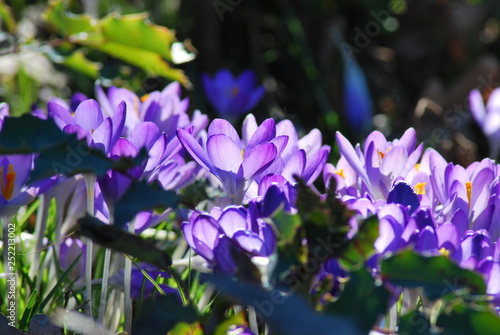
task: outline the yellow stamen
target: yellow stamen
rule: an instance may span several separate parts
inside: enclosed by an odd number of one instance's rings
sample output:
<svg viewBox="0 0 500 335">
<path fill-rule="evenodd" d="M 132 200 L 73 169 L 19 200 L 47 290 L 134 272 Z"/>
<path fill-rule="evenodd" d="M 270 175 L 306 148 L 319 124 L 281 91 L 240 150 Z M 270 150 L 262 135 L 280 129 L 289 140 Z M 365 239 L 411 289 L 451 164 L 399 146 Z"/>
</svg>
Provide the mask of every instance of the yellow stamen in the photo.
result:
<svg viewBox="0 0 500 335">
<path fill-rule="evenodd" d="M 416 194 L 425 195 L 426 193 L 425 186 L 427 183 L 425 182 L 421 182 L 423 183 L 417 183 L 414 188 L 414 190 Z"/>
<path fill-rule="evenodd" d="M 240 150 L 242 151 L 240 151 L 242 159 L 244 159 L 244 155 L 245 153 L 243 149 Z"/>
<path fill-rule="evenodd" d="M 234 86 L 231 90 L 231 95 L 234 96 L 238 95 L 240 90 L 238 86 Z"/>
<path fill-rule="evenodd" d="M 149 94 L 146 94 L 144 95 L 140 98 L 141 102 L 145 102 L 149 97 Z"/>
<path fill-rule="evenodd" d="M 450 255 L 450 250 L 447 249 L 443 247 L 441 247 L 439 251 L 439 253 L 445 256 L 445 257 L 449 257 Z"/>
<path fill-rule="evenodd" d="M 420 163 L 416 163 L 418 164 L 415 164 L 415 168 L 418 173 L 420 170 Z"/>
<path fill-rule="evenodd" d="M 345 176 L 344 169 L 340 169 L 334 172 L 334 173 L 340 176 L 345 179 Z"/>
<path fill-rule="evenodd" d="M 472 194 L 472 182 L 466 182 L 465 186 L 466 186 L 467 197 L 468 199 L 469 209 L 470 207 L 471 200 Z"/>
<path fill-rule="evenodd" d="M 4 169 L 0 167 L 0 178 L 1 182 L 0 183 L 2 196 L 7 200 L 10 200 L 12 197 L 14 189 L 16 174 L 16 173 L 12 164 L 8 164 L 8 170 L 5 176 L 5 183 L 4 180 L 3 175 Z"/>
</svg>

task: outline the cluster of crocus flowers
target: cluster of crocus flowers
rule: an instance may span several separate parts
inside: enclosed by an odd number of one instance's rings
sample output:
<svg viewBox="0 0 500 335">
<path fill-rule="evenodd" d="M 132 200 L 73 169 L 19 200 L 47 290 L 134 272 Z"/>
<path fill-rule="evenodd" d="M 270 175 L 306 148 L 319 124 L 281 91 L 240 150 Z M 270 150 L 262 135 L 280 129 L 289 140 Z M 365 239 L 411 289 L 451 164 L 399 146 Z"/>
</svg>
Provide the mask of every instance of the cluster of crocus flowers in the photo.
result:
<svg viewBox="0 0 500 335">
<path fill-rule="evenodd" d="M 499 183 L 500 179 L 500 166 L 490 159 L 475 162 L 466 168 L 448 162 L 437 152 L 430 148 L 422 152 L 422 145 L 416 146 L 416 135 L 414 129 L 410 129 L 399 139 L 388 141 L 379 131 L 369 134 L 362 150 L 360 145 L 354 147 L 338 132 L 337 138 L 341 153 L 341 157 L 336 166 L 329 164 L 324 167 L 323 176 L 326 183 L 335 178 L 339 197 L 361 216 L 377 215 L 380 221 L 380 235 L 375 245 L 379 253 L 374 259 L 375 268 L 377 256 L 410 247 L 419 252 L 432 255 L 445 255 L 464 268 L 478 271 L 483 274 L 488 286 L 487 292 L 495 296 L 499 296 L 498 279 L 500 275 L 500 265 L 497 251 L 500 234 L 498 220 L 500 205 Z"/>
<path fill-rule="evenodd" d="M 177 134 L 183 146 L 196 162 L 215 177 L 227 196 L 221 203 L 227 208 L 214 207 L 208 214 L 196 210 L 182 227 L 188 244 L 206 261 L 207 267 L 226 273 L 233 273 L 237 265 L 229 256 L 229 250 L 237 250 L 253 257 L 266 257 L 274 253 L 275 235 L 264 219 L 270 217 L 282 206 L 287 212 L 295 212 L 296 182 L 295 177 L 301 177 L 309 186 L 320 175 L 326 162 L 331 147 L 322 144 L 321 131 L 314 129 L 300 139 L 293 124 L 287 119 L 277 123 L 272 119 L 266 119 L 259 126 L 253 114 L 248 114 L 243 123 L 241 137 L 231 124 L 223 119 L 216 119 L 209 125 L 207 139 L 200 143 L 186 130 L 179 129 Z M 240 205 L 248 205 L 248 209 Z"/>
</svg>

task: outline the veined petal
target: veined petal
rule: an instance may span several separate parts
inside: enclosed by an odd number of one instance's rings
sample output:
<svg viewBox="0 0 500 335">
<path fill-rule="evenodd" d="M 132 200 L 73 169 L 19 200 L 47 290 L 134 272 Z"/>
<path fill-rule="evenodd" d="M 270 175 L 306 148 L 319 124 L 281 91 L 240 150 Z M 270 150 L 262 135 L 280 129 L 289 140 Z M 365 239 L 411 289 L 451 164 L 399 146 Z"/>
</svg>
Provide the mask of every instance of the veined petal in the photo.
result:
<svg viewBox="0 0 500 335">
<path fill-rule="evenodd" d="M 241 165 L 243 170 L 243 177 L 247 180 L 251 179 L 255 175 L 260 172 L 269 167 L 276 158 L 277 152 L 276 146 L 271 143 L 262 143 L 251 150 L 246 154 L 244 159 Z"/>
<path fill-rule="evenodd" d="M 123 135 L 123 133 L 126 117 L 127 110 L 127 106 L 125 102 L 121 102 L 116 108 L 115 112 L 114 113 L 111 117 L 113 131 L 112 132 L 111 145 L 114 145 L 119 138 Z"/>
<path fill-rule="evenodd" d="M 207 150 L 209 159 L 211 163 L 214 167 L 223 171 L 229 171 L 235 173 L 237 173 L 243 161 L 242 153 L 241 150 L 233 140 L 229 137 L 223 134 L 218 134 L 212 136 L 208 138 L 207 143 Z"/>
<path fill-rule="evenodd" d="M 108 116 L 99 126 L 92 134 L 92 139 L 94 143 L 94 147 L 99 149 L 106 153 L 112 148 L 110 148 L 112 129 L 112 125 L 111 120 Z"/>
<path fill-rule="evenodd" d="M 213 251 L 218 241 L 221 232 L 217 221 L 210 216 L 205 214 L 200 214 L 195 220 L 193 224 L 192 230 L 193 242 L 195 245 L 195 251 L 202 256 L 208 260 L 213 260 Z"/>
<path fill-rule="evenodd" d="M 337 144 L 339 145 L 339 149 L 342 156 L 344 156 L 347 161 L 350 165 L 355 171 L 363 180 L 367 185 L 370 185 L 370 181 L 364 168 L 363 164 L 360 160 L 356 152 L 350 142 L 339 132 L 337 132 L 336 135 Z"/>
<path fill-rule="evenodd" d="M 63 129 L 66 125 L 70 124 L 74 124 L 75 122 L 72 115 L 71 114 L 66 108 L 57 103 L 53 101 L 49 101 L 47 105 L 48 116 L 54 119 L 55 122 L 60 129 Z"/>
<path fill-rule="evenodd" d="M 275 123 L 273 119 L 269 118 L 262 122 L 261 124 L 255 131 L 246 145 L 246 150 L 250 150 L 258 145 L 258 144 L 271 141 L 272 139 L 276 137 L 276 128 Z"/>
<path fill-rule="evenodd" d="M 244 230 L 248 229 L 246 221 L 246 216 L 242 213 L 240 209 L 236 207 L 232 207 L 224 210 L 218 221 L 221 228 L 224 232 L 227 237 L 232 238 L 235 233 L 240 230 Z"/>
<path fill-rule="evenodd" d="M 138 149 L 144 148 L 148 151 L 151 149 L 160 136 L 160 131 L 157 125 L 151 122 L 142 122 L 136 126 L 130 133 L 127 139 Z"/>
<path fill-rule="evenodd" d="M 214 135 L 222 134 L 225 135 L 230 138 L 239 146 L 240 139 L 238 134 L 237 132 L 231 124 L 231 123 L 226 120 L 222 119 L 214 119 L 211 123 L 208 129 L 208 136 L 209 138 Z"/>
<path fill-rule="evenodd" d="M 201 146 L 188 131 L 181 129 L 177 129 L 177 136 L 185 149 L 197 163 L 204 168 L 213 172 L 214 170 L 213 166 L 207 153 Z"/>
<path fill-rule="evenodd" d="M 247 144 L 250 140 L 253 134 L 254 134 L 258 127 L 255 117 L 253 114 L 248 114 L 245 118 L 243 122 L 242 129 L 242 139 L 245 144 Z"/>
<path fill-rule="evenodd" d="M 95 130 L 102 124 L 103 120 L 103 116 L 102 111 L 98 103 L 92 99 L 84 101 L 80 104 L 75 112 L 74 118 L 74 122 L 84 129 L 91 134 Z"/>
</svg>

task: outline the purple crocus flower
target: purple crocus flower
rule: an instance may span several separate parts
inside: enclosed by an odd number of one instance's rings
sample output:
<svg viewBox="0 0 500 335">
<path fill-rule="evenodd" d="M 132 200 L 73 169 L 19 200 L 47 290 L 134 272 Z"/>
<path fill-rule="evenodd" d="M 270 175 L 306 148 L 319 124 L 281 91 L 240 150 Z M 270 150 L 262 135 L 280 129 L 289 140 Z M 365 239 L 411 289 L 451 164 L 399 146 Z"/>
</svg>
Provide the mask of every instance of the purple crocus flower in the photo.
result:
<svg viewBox="0 0 500 335">
<path fill-rule="evenodd" d="M 484 133 L 488 141 L 490 151 L 489 156 L 494 159 L 498 158 L 498 154 L 500 153 L 500 88 L 496 88 L 492 92 L 485 107 L 485 105 L 480 91 L 476 89 L 470 92 L 469 97 L 469 101 L 472 115 Z"/>
<path fill-rule="evenodd" d="M 34 154 L 17 154 L 15 155 L 6 155 L 0 156 L 0 216 L 5 217 L 10 217 L 22 206 L 26 205 L 30 202 L 37 196 L 45 191 L 54 184 L 55 178 L 41 180 L 31 184 L 27 184 L 28 179 L 34 163 Z"/>
<path fill-rule="evenodd" d="M 232 121 L 236 120 L 239 116 L 248 112 L 260 101 L 265 92 L 264 86 L 256 86 L 256 78 L 255 73 L 251 70 L 247 70 L 242 73 L 236 78 L 232 75 L 230 71 L 222 69 L 212 78 L 206 74 L 202 76 L 205 93 L 210 103 L 215 109 L 219 116 Z"/>
<path fill-rule="evenodd" d="M 206 142 L 206 148 L 202 147 L 188 131 L 181 129 L 177 132 L 179 139 L 186 150 L 193 158 L 199 164 L 219 179 L 232 202 L 239 205 L 242 201 L 246 191 L 255 177 L 271 165 L 279 156 L 286 145 L 288 139 L 286 135 L 276 137 L 276 128 L 273 119 L 267 119 L 248 137 L 248 133 L 244 131 L 244 137 L 242 141 L 235 129 L 228 121 L 221 119 L 215 119 L 210 125 L 208 131 L 208 138 Z"/>
<path fill-rule="evenodd" d="M 189 116 L 186 112 L 189 104 L 189 99 L 185 99 L 181 100 L 181 88 L 179 83 L 173 82 L 161 91 L 154 91 L 140 98 L 132 92 L 124 88 L 110 87 L 106 95 L 102 87 L 97 82 L 95 88 L 96 96 L 102 107 L 105 114 L 109 116 L 114 115 L 114 112 L 123 100 L 127 107 L 127 115 L 123 132 L 119 135 L 126 136 L 142 122 L 151 122 L 156 124 L 160 130 L 166 134 L 169 141 L 175 138 L 177 128 L 187 129 L 188 127 L 193 126 L 193 133 L 196 137 L 200 131 L 205 128 L 208 123 L 208 117 L 202 114 L 198 111 L 195 111 L 191 120 Z"/>
<path fill-rule="evenodd" d="M 97 148 L 107 153 L 114 146 L 121 134 L 123 129 L 126 115 L 126 107 L 125 103 L 119 104 L 115 113 L 111 116 L 104 118 L 101 108 L 95 100 L 90 99 L 84 101 L 79 104 L 73 116 L 69 110 L 63 106 L 53 101 L 48 103 L 48 114 L 62 130 L 68 133 L 76 133 L 79 139 L 86 139 L 88 144 L 93 147 Z"/>
<path fill-rule="evenodd" d="M 229 206 L 222 210 L 216 206 L 209 214 L 207 213 L 194 212 L 190 217 L 189 221 L 182 223 L 182 229 L 187 242 L 193 250 L 207 261 L 208 266 L 224 273 L 232 273 L 236 270 L 237 265 L 232 258 L 230 250 L 234 250 L 246 253 L 252 256 L 261 256 L 266 257 L 273 253 L 275 246 L 275 235 L 270 225 L 263 220 L 258 218 L 251 218 L 248 211 L 243 206 Z"/>
<path fill-rule="evenodd" d="M 372 132 L 367 138 L 362 152 L 359 144 L 355 149 L 341 133 L 337 132 L 336 136 L 340 151 L 342 155 L 360 178 L 362 182 L 361 190 L 362 194 L 366 194 L 374 199 L 386 199 L 391 188 L 396 179 L 405 178 L 415 167 L 422 153 L 423 147 L 422 143 L 416 148 L 416 133 L 413 128 L 409 128 L 400 139 L 393 140 L 392 142 L 387 141 L 384 135 L 377 131 Z"/>
</svg>

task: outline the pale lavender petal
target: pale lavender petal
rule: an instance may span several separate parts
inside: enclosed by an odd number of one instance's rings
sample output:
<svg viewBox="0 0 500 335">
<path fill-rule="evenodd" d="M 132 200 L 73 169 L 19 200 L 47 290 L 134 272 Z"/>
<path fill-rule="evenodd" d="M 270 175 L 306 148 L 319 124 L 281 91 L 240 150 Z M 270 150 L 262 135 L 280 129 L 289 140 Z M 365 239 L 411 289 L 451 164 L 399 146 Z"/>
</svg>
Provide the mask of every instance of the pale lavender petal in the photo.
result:
<svg viewBox="0 0 500 335">
<path fill-rule="evenodd" d="M 242 139 L 244 143 L 248 143 L 258 127 L 255 117 L 253 114 L 248 114 L 245 118 L 243 122 L 242 129 Z"/>
<path fill-rule="evenodd" d="M 87 131 L 87 132 L 91 133 L 95 130 L 102 124 L 103 120 L 103 116 L 102 111 L 98 103 L 94 99 L 90 99 L 85 101 L 80 104 L 75 112 L 74 117 L 74 122 Z"/>
<path fill-rule="evenodd" d="M 93 146 L 106 153 L 110 150 L 111 137 L 112 131 L 112 124 L 110 118 L 106 118 L 95 130 L 92 134 L 92 139 L 94 144 Z"/>
<path fill-rule="evenodd" d="M 241 150 L 237 145 L 231 138 L 227 136 L 222 134 L 210 136 L 207 142 L 207 150 L 209 159 L 211 163 L 214 167 L 223 171 L 229 171 L 234 173 L 238 172 L 239 169 L 243 161 L 243 154 Z"/>
<path fill-rule="evenodd" d="M 148 151 L 151 149 L 160 136 L 160 131 L 157 125 L 151 122 L 141 122 L 129 133 L 128 139 L 136 148 L 140 149 L 144 147 Z"/>
<path fill-rule="evenodd" d="M 188 131 L 182 129 L 178 129 L 177 136 L 185 149 L 197 163 L 204 168 L 208 170 L 213 171 L 213 166 L 207 153 Z"/>
<path fill-rule="evenodd" d="M 70 111 L 61 105 L 53 101 L 50 101 L 47 105 L 48 116 L 54 119 L 54 121 L 60 129 L 63 129 L 66 125 L 70 124 L 74 124 L 75 122 L 72 115 L 71 115 Z"/>
<path fill-rule="evenodd" d="M 271 141 L 272 139 L 276 137 L 276 128 L 275 123 L 273 119 L 269 118 L 262 122 L 260 126 L 256 129 L 246 146 L 246 150 L 250 150 L 258 145 L 258 144 Z"/>
<path fill-rule="evenodd" d="M 231 208 L 226 208 L 220 217 L 218 221 L 221 228 L 228 237 L 232 238 L 235 233 L 240 230 L 244 230 L 248 228 L 247 226 L 246 217 L 239 208 L 235 207 L 229 207 Z"/>
<path fill-rule="evenodd" d="M 249 152 L 245 154 L 245 157 L 242 163 L 243 174 L 244 178 L 248 180 L 271 165 L 276 158 L 277 150 L 274 144 L 270 143 L 262 143 L 254 148 Z"/>
<path fill-rule="evenodd" d="M 231 123 L 226 120 L 222 119 L 214 119 L 211 123 L 208 129 L 208 136 L 209 138 L 214 135 L 221 134 L 225 135 L 232 139 L 234 143 L 235 143 L 239 146 L 240 139 L 238 134 L 237 132 L 231 124 Z"/>
<path fill-rule="evenodd" d="M 304 149 L 306 153 L 307 157 L 308 156 L 315 153 L 320 149 L 322 141 L 322 136 L 321 132 L 317 129 L 316 128 L 311 130 L 308 134 L 302 137 L 298 142 L 299 149 Z"/>
<path fill-rule="evenodd" d="M 264 242 L 260 239 L 259 235 L 253 232 L 244 230 L 240 230 L 234 234 L 233 239 L 245 250 L 251 253 L 259 255 L 262 255 L 266 252 Z"/>
<path fill-rule="evenodd" d="M 338 131 L 336 134 L 337 145 L 338 144 L 341 155 L 344 156 L 347 161 L 350 165 L 363 180 L 367 185 L 371 185 L 369 179 L 362 162 L 360 160 L 356 152 L 349 141 Z"/>
<path fill-rule="evenodd" d="M 481 128 L 485 127 L 484 126 L 484 122 L 486 117 L 486 108 L 485 108 L 482 96 L 479 90 L 475 89 L 470 92 L 469 97 L 469 101 L 471 112 L 474 118 Z"/>
<path fill-rule="evenodd" d="M 209 215 L 201 214 L 196 219 L 193 224 L 192 230 L 193 240 L 195 247 L 195 251 L 203 257 L 209 260 L 213 260 L 213 251 L 218 241 L 221 232 L 220 231 L 218 223 Z"/>
<path fill-rule="evenodd" d="M 291 182 L 294 182 L 294 175 L 302 176 L 304 169 L 306 161 L 306 156 L 305 151 L 301 149 L 291 156 L 289 160 L 286 163 L 281 175 L 287 179 Z"/>
</svg>

